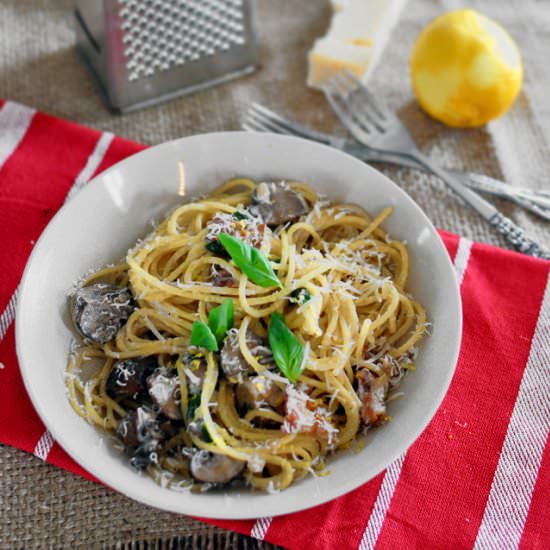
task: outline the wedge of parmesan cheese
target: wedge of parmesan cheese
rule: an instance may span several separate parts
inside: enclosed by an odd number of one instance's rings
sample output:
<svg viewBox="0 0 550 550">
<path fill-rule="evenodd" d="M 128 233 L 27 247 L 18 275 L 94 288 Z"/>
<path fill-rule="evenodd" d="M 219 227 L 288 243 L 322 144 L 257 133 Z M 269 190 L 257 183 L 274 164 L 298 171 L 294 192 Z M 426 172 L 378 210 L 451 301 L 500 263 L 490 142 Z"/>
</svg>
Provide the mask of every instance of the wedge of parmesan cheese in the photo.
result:
<svg viewBox="0 0 550 550">
<path fill-rule="evenodd" d="M 317 40 L 309 54 L 308 86 L 320 89 L 325 82 L 337 73 L 347 68 L 365 83 L 375 67 L 407 0 L 331 0 L 334 12 L 328 32 L 325 36 Z"/>
<path fill-rule="evenodd" d="M 342 10 L 348 6 L 351 2 L 351 0 L 331 0 L 331 4 L 334 11 L 337 12 Z"/>
</svg>

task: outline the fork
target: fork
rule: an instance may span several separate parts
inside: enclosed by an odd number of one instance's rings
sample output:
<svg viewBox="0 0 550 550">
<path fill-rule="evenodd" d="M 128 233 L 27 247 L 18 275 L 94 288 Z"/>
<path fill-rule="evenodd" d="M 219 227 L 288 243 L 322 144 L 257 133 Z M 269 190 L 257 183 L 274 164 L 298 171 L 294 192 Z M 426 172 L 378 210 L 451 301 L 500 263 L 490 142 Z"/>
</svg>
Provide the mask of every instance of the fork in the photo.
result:
<svg viewBox="0 0 550 550">
<path fill-rule="evenodd" d="M 467 204 L 486 220 L 514 246 L 522 253 L 541 258 L 550 259 L 550 254 L 542 248 L 533 240 L 526 236 L 523 230 L 510 219 L 503 215 L 497 208 L 470 189 L 464 186 L 455 175 L 437 165 L 418 149 L 407 128 L 395 114 L 390 110 L 351 73 L 340 73 L 322 87 L 328 101 L 340 120 L 359 142 L 376 152 L 397 155 L 410 160 L 414 160 L 428 171 L 437 176 L 445 183 Z"/>
<path fill-rule="evenodd" d="M 358 143 L 347 139 L 314 130 L 288 119 L 258 103 L 252 103 L 247 112 L 241 128 L 250 131 L 264 131 L 297 136 L 329 145 L 348 153 L 368 163 L 373 162 L 384 162 L 426 171 L 424 167 L 411 159 L 386 153 L 377 152 Z M 510 200 L 550 222 L 550 194 L 542 191 L 533 191 L 522 188 L 512 187 L 497 179 L 481 174 L 451 171 L 461 182 L 474 190 Z"/>
</svg>

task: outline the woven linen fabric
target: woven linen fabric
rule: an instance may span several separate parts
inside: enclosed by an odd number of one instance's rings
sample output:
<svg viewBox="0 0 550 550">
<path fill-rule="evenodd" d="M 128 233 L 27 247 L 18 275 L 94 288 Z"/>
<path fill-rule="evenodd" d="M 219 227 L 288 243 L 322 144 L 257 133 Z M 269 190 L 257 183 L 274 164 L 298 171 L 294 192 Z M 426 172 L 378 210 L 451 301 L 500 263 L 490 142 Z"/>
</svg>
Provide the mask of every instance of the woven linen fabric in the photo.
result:
<svg viewBox="0 0 550 550">
<path fill-rule="evenodd" d="M 314 539 L 316 548 L 353 548 L 419 546 L 464 548 L 550 545 L 550 517 L 545 503 L 550 486 L 550 345 L 550 263 L 461 238 L 450 233 L 441 232 L 460 281 L 464 312 L 464 332 L 459 364 L 447 396 L 432 422 L 413 446 L 381 475 L 345 496 L 308 510 L 285 516 L 242 521 L 211 521 L 216 525 L 292 548 L 307 549 Z M 91 477 L 64 453 L 37 417 L 23 387 L 15 353 L 13 307 L 25 262 L 42 230 L 61 205 L 93 177 L 117 161 L 143 149 L 141 145 L 53 117 L 9 101 L 0 107 L 0 126 L 2 133 L 0 176 L 0 313 L 0 440 L 80 475 Z M 47 179 L 47 188 L 39 183 Z"/>
<path fill-rule="evenodd" d="M 261 69 L 252 75 L 203 92 L 123 116 L 112 115 L 104 106 L 97 85 L 76 49 L 70 0 L 1 0 L 0 5 L 0 97 L 8 98 L 83 124 L 149 144 L 201 132 L 238 129 L 250 102 L 255 100 L 315 128 L 338 133 L 342 132 L 321 94 L 305 87 L 306 52 L 327 27 L 330 11 L 328 0 L 255 0 L 256 18 L 260 47 Z M 526 71 L 523 91 L 509 114 L 481 129 L 451 130 L 425 116 L 415 104 L 409 83 L 407 61 L 414 38 L 427 21 L 450 8 L 459 7 L 462 2 L 449 0 L 410 0 L 371 83 L 406 120 L 423 150 L 449 167 L 480 172 L 507 180 L 512 185 L 546 189 L 550 167 L 550 113 L 547 93 L 550 77 L 547 52 L 550 45 L 550 3 L 540 0 L 526 0 L 520 3 L 497 0 L 473 0 L 467 4 L 495 18 L 508 28 L 520 46 Z M 52 466 L 12 447 L 0 445 L 0 548 L 114 548 L 171 547 L 271 547 L 185 517 L 179 517 L 143 506 L 92 482 Z M 507 243 L 474 213 L 460 205 L 438 180 L 413 171 L 382 166 L 383 171 L 406 190 L 421 206 L 436 225 L 475 240 L 507 247 Z M 550 247 L 548 225 L 506 201 L 494 203 L 546 247 Z M 383 505 L 392 493 L 385 490 L 374 509 L 378 511 L 370 525 L 381 525 L 392 517 Z M 259 522 L 252 534 L 263 540 L 267 522 Z M 370 535 L 362 548 L 370 548 L 377 537 Z M 37 181 L 37 185 L 47 190 L 48 177 Z M 0 129 L 0 149 L 4 149 L 4 131 Z M 513 547 L 516 539 L 511 539 L 500 547 Z M 412 505 L 422 507 L 424 496 Z M 391 475 L 381 486 L 391 486 Z M 480 540 L 477 547 L 491 547 Z"/>
</svg>

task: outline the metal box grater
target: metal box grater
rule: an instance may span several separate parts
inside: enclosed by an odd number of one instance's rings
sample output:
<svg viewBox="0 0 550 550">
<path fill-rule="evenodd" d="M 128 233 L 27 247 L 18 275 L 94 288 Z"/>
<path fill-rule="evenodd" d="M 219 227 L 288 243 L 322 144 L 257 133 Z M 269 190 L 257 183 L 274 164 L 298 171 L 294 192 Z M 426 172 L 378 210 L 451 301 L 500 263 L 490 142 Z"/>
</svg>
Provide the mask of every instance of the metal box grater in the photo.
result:
<svg viewBox="0 0 550 550">
<path fill-rule="evenodd" d="M 201 89 L 253 71 L 256 65 L 255 36 L 253 27 L 251 2 L 247 0 L 74 0 L 78 41 L 105 91 L 109 105 L 116 110 L 124 112 L 146 106 Z"/>
</svg>

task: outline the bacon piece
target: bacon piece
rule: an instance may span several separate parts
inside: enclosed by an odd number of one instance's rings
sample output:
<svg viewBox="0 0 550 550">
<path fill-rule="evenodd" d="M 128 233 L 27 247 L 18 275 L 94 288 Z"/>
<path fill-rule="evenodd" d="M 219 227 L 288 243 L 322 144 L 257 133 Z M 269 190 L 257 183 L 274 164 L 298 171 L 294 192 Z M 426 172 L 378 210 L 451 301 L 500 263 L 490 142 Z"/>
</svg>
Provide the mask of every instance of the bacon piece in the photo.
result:
<svg viewBox="0 0 550 550">
<path fill-rule="evenodd" d="M 334 439 L 339 430 L 330 423 L 328 410 L 323 406 L 319 405 L 305 393 L 291 386 L 286 388 L 287 398 L 285 405 L 285 420 L 281 430 L 285 433 L 291 433 L 312 434 L 324 439 L 328 439 L 329 444 L 333 443 Z"/>
<path fill-rule="evenodd" d="M 379 425 L 386 419 L 386 407 L 385 400 L 387 395 L 389 384 L 389 380 L 386 374 L 376 377 L 369 369 L 363 369 L 357 374 L 358 386 L 357 394 L 362 403 L 360 415 L 363 422 L 367 425 Z"/>
<path fill-rule="evenodd" d="M 255 370 L 247 362 L 241 352 L 238 339 L 238 331 L 235 327 L 227 332 L 221 352 L 221 367 L 226 377 L 232 381 L 235 379 L 242 382 L 243 374 L 254 374 Z M 266 366 L 266 368 L 273 368 L 274 364 L 272 351 L 262 337 L 250 330 L 248 330 L 245 337 L 246 343 L 252 355 L 257 359 L 259 363 Z"/>
<path fill-rule="evenodd" d="M 223 213 L 216 213 L 207 224 L 208 230 L 207 239 L 210 243 L 217 241 L 218 235 L 222 232 L 245 241 L 256 248 L 260 248 L 264 241 L 265 235 L 266 225 L 250 215 L 243 215 L 238 220 L 233 214 Z"/>
</svg>

